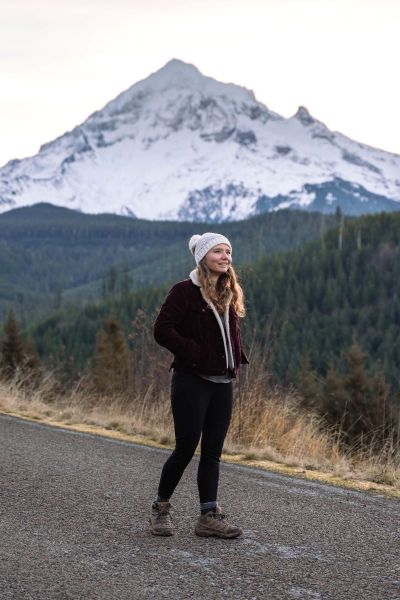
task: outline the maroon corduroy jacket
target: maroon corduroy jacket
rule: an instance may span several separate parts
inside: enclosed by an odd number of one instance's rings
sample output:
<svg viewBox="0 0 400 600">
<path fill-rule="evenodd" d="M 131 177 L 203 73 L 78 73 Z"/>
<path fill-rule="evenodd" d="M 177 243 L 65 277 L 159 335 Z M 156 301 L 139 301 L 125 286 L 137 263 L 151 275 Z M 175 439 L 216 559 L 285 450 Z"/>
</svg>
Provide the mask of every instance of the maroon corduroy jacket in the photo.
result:
<svg viewBox="0 0 400 600">
<path fill-rule="evenodd" d="M 216 317 L 203 298 L 199 287 L 193 283 L 191 279 L 186 279 L 174 285 L 167 296 L 154 323 L 154 336 L 157 343 L 166 348 L 175 355 L 171 367 L 189 373 L 208 375 L 225 375 L 227 372 L 225 352 L 222 336 Z M 248 360 L 242 346 L 240 331 L 240 319 L 231 306 L 229 312 L 229 319 L 230 333 L 235 366 L 232 376 L 236 377 L 240 364 L 248 364 Z"/>
</svg>

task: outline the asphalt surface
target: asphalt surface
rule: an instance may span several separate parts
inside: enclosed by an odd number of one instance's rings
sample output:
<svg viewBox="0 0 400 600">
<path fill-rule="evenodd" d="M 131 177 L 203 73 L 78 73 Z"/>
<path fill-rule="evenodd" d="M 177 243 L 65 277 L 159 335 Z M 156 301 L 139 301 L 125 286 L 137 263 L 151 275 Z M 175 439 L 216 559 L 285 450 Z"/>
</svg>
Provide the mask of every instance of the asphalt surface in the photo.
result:
<svg viewBox="0 0 400 600">
<path fill-rule="evenodd" d="M 150 504 L 156 489 L 161 467 L 169 452 L 91 435 L 63 430 L 0 415 L 0 600 L 129 599 L 161 599 L 320 600 L 330 599 L 361 600 L 400 600 L 400 501 L 252 469 L 226 464 L 221 464 L 220 501 L 230 520 L 244 528 L 244 537 L 234 540 L 196 538 L 193 531 L 198 512 L 196 482 L 197 458 L 193 459 L 172 499 L 177 532 L 174 537 L 162 538 L 151 535 L 147 522 Z"/>
</svg>

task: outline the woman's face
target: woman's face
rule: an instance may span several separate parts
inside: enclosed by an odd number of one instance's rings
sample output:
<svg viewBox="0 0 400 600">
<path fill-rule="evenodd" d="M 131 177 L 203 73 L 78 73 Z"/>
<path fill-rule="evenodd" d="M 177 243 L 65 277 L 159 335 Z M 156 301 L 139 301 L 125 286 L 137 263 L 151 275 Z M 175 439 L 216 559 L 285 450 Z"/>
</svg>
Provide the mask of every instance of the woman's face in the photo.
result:
<svg viewBox="0 0 400 600">
<path fill-rule="evenodd" d="M 228 269 L 232 262 L 231 251 L 230 247 L 226 244 L 221 243 L 213 247 L 205 256 L 205 263 L 208 268 L 212 274 L 217 275 L 227 272 Z"/>
</svg>

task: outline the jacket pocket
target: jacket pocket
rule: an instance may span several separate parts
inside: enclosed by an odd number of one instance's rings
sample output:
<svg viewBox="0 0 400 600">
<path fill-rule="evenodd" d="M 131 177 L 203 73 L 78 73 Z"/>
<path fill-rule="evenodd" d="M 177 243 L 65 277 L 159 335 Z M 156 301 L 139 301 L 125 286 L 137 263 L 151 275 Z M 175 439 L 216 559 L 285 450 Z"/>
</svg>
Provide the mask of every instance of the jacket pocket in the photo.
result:
<svg viewBox="0 0 400 600">
<path fill-rule="evenodd" d="M 198 366 L 202 362 L 202 358 L 203 354 L 201 346 L 196 341 L 192 339 L 188 339 L 187 348 L 187 354 L 184 358 L 185 362 L 189 363 L 192 366 Z"/>
</svg>

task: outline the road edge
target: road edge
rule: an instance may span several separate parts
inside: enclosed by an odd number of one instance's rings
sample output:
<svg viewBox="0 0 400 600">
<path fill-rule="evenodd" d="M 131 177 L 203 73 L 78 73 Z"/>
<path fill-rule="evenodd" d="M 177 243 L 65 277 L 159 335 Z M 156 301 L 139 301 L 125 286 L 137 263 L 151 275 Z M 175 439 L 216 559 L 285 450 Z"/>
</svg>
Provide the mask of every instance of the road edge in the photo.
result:
<svg viewBox="0 0 400 600">
<path fill-rule="evenodd" d="M 253 460 L 244 458 L 243 455 L 235 455 L 222 453 L 222 462 L 260 469 L 296 478 L 330 485 L 355 491 L 368 492 L 390 499 L 400 499 L 400 491 L 386 485 L 364 480 L 347 479 L 328 473 L 311 469 L 286 465 L 266 460 Z M 85 433 L 155 448 L 168 450 L 173 449 L 171 445 L 159 443 L 146 436 L 139 434 L 132 435 L 94 425 L 78 424 L 70 424 L 60 420 L 54 420 L 38 417 L 30 417 L 17 412 L 0 408 L 0 415 L 10 416 L 30 422 L 44 424 L 48 426 Z"/>
</svg>

